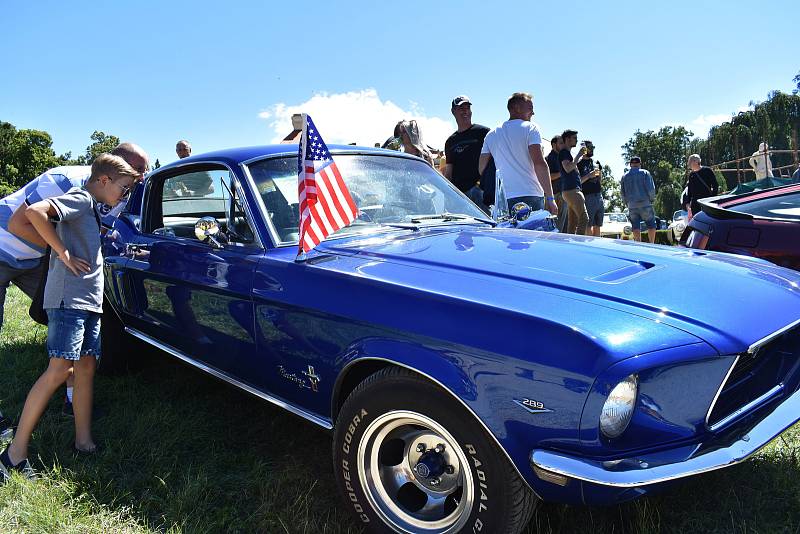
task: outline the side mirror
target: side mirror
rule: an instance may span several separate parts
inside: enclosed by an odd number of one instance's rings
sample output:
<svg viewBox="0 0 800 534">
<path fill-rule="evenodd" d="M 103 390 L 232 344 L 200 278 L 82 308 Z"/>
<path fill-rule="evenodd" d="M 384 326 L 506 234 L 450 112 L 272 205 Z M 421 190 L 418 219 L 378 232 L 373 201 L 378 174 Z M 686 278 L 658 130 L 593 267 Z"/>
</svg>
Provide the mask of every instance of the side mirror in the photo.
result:
<svg viewBox="0 0 800 534">
<path fill-rule="evenodd" d="M 195 224 L 195 236 L 202 242 L 208 242 L 215 248 L 221 249 L 223 247 L 218 238 L 220 234 L 220 226 L 218 221 L 214 217 L 208 216 L 203 216 Z"/>
<path fill-rule="evenodd" d="M 511 217 L 513 221 L 520 222 L 525 221 L 531 215 L 532 211 L 530 206 L 524 202 L 517 202 L 512 206 L 511 211 Z"/>
</svg>

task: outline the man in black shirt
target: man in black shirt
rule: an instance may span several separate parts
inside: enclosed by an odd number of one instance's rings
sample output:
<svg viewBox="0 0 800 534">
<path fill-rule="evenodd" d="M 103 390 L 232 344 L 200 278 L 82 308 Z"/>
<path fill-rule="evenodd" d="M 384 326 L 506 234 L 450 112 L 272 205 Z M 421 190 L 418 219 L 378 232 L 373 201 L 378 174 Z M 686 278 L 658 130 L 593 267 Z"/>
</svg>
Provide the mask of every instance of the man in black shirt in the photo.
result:
<svg viewBox="0 0 800 534">
<path fill-rule="evenodd" d="M 566 229 L 567 217 L 567 208 L 561 194 L 560 167 L 558 156 L 560 151 L 563 147 L 563 142 L 560 135 L 556 135 L 551 140 L 551 151 L 545 159 L 549 169 L 551 183 L 556 203 L 558 207 L 558 213 L 556 225 L 559 232 L 563 233 Z"/>
<path fill-rule="evenodd" d="M 581 180 L 576 166 L 586 156 L 586 147 L 582 146 L 577 156 L 573 158 L 570 149 L 577 145 L 577 131 L 571 130 L 565 130 L 561 135 L 564 145 L 563 149 L 559 152 L 561 189 L 563 198 L 568 207 L 568 216 L 567 233 L 585 235 L 589 220 L 584 197 L 581 188 Z"/>
<path fill-rule="evenodd" d="M 603 223 L 604 211 L 604 202 L 602 194 L 601 181 L 601 174 L 599 170 L 595 169 L 595 164 L 592 158 L 593 154 L 594 146 L 591 141 L 586 140 L 585 145 L 587 150 L 586 155 L 577 165 L 577 169 L 581 179 L 581 187 L 584 197 L 589 220 L 586 232 L 586 235 L 600 236 L 601 227 Z"/>
<path fill-rule="evenodd" d="M 688 181 L 688 202 L 693 216 L 701 211 L 701 206 L 698 201 L 703 198 L 717 196 L 719 187 L 715 174 L 709 167 L 701 166 L 701 157 L 697 154 L 691 154 L 688 159 L 688 165 L 691 170 Z"/>
<path fill-rule="evenodd" d="M 457 122 L 457 130 L 445 142 L 445 163 L 444 176 L 463 192 L 481 208 L 488 213 L 488 208 L 483 202 L 483 193 L 478 184 L 480 177 L 478 164 L 484 139 L 489 131 L 487 127 L 472 123 L 471 102 L 467 96 L 461 95 L 452 100 L 451 111 Z"/>
</svg>

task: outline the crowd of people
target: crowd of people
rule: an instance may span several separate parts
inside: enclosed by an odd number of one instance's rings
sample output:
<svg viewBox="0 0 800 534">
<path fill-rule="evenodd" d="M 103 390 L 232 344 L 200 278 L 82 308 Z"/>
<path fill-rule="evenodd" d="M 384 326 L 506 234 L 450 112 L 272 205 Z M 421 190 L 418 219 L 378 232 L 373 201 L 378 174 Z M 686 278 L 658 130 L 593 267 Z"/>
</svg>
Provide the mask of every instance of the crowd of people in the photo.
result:
<svg viewBox="0 0 800 534">
<path fill-rule="evenodd" d="M 439 169 L 448 180 L 487 213 L 494 202 L 496 177 L 501 179 L 509 209 L 518 202 L 524 202 L 535 210 L 545 209 L 557 216 L 556 226 L 560 232 L 599 237 L 605 214 L 605 203 L 602 184 L 602 166 L 594 161 L 594 144 L 589 140 L 581 141 L 578 151 L 578 131 L 568 129 L 550 139 L 550 152 L 543 157 L 540 127 L 531 120 L 534 114 L 533 97 L 527 93 L 514 93 L 507 101 L 509 119 L 493 129 L 472 122 L 472 103 L 469 97 L 461 94 L 451 101 L 451 110 L 458 128 L 445 142 L 443 164 Z M 653 205 L 656 193 L 653 177 L 642 165 L 640 156 L 632 156 L 629 161 L 629 168 L 620 181 L 622 200 L 626 207 L 634 240 L 641 241 L 641 225 L 645 225 L 650 243 L 655 241 L 657 219 Z M 690 218 L 701 209 L 698 200 L 719 194 L 719 185 L 713 170 L 701 164 L 701 155 L 691 154 L 687 161 L 688 175 L 681 201 Z M 397 122 L 394 133 L 382 146 L 419 155 L 432 164 L 430 147 L 424 144 L 418 124 L 414 120 Z M 768 147 L 764 142 L 749 160 L 758 177 L 771 175 L 771 163 L 767 154 Z M 800 181 L 800 169 L 794 173 Z"/>
<path fill-rule="evenodd" d="M 443 164 L 439 169 L 445 177 L 487 213 L 494 202 L 496 177 L 502 184 L 509 211 L 517 203 L 524 202 L 535 210 L 545 209 L 558 216 L 559 231 L 583 235 L 600 235 L 604 212 L 604 204 L 601 181 L 602 174 L 593 160 L 594 146 L 590 140 L 584 140 L 574 156 L 573 151 L 578 145 L 578 131 L 568 129 L 550 140 L 550 152 L 545 158 L 542 146 L 541 131 L 538 125 L 531 120 L 534 114 L 533 97 L 529 93 L 517 92 L 507 100 L 508 120 L 493 129 L 472 122 L 472 102 L 468 96 L 460 95 L 451 100 L 451 110 L 458 128 L 445 142 Z M 425 146 L 416 121 L 401 121 L 396 125 L 394 133 L 382 146 L 423 156 L 431 165 L 430 149 Z"/>
</svg>

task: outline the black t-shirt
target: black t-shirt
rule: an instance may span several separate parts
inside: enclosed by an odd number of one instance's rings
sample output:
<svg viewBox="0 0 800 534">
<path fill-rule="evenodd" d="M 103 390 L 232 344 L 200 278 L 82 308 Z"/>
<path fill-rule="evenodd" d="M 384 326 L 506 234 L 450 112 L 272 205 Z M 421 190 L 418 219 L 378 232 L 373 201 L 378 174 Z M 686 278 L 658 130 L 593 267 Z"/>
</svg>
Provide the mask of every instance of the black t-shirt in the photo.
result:
<svg viewBox="0 0 800 534">
<path fill-rule="evenodd" d="M 479 180 L 478 164 L 484 139 L 490 129 L 479 124 L 474 124 L 462 132 L 455 131 L 446 141 L 445 148 L 446 164 L 452 165 L 452 171 L 451 180 L 458 189 L 465 192 L 472 188 Z"/>
<path fill-rule="evenodd" d="M 690 199 L 692 212 L 697 213 L 702 209 L 698 201 L 700 199 L 718 195 L 718 183 L 714 172 L 708 167 L 703 166 L 697 171 L 690 172 L 688 186 L 688 195 Z"/>
<path fill-rule="evenodd" d="M 561 181 L 562 191 L 567 191 L 575 189 L 580 189 L 580 178 L 576 169 L 568 173 L 564 170 L 563 163 L 566 162 L 573 162 L 573 158 L 569 149 L 564 148 L 559 153 L 560 171 L 561 175 L 560 179 Z"/>
<path fill-rule="evenodd" d="M 558 152 L 554 150 L 550 150 L 552 151 L 547 155 L 545 159 L 548 165 L 549 170 L 550 174 L 559 173 L 560 176 L 560 165 L 558 157 Z M 560 186 L 561 182 L 560 177 L 551 181 L 552 187 L 554 193 L 558 193 L 561 191 Z"/>
<path fill-rule="evenodd" d="M 602 193 L 600 177 L 595 178 L 592 178 L 582 183 L 581 188 L 584 194 L 589 194 Z M 579 175 L 582 177 L 596 169 L 595 168 L 592 158 L 583 158 L 577 165 Z"/>
</svg>

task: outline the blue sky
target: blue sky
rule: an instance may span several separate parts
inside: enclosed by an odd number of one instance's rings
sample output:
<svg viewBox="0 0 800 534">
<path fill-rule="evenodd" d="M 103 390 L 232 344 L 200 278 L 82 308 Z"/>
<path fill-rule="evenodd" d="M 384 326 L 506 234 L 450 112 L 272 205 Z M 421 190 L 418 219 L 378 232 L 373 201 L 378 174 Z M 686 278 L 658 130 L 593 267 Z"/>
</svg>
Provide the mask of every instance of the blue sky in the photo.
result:
<svg viewBox="0 0 800 534">
<path fill-rule="evenodd" d="M 22 128 L 44 129 L 52 135 L 56 152 L 82 153 L 95 129 L 138 143 L 163 163 L 175 160 L 174 145 L 181 137 L 191 140 L 195 153 L 233 146 L 269 143 L 289 132 L 292 111 L 309 111 L 328 142 L 371 143 L 386 140 L 398 118 L 419 118 L 427 143 L 438 148 L 456 125 L 448 108 L 454 95 L 467 94 L 473 101 L 474 121 L 492 127 L 506 119 L 505 101 L 514 90 L 534 93 L 535 121 L 548 136 L 570 127 L 597 144 L 596 158 L 622 172 L 621 146 L 635 131 L 682 124 L 699 134 L 774 89 L 789 91 L 800 64 L 797 54 L 798 13 L 797 1 L 572 2 L 564 6 L 535 2 L 292 2 L 168 2 L 141 0 L 136 2 L 36 1 L 3 0 L 0 4 L 0 118 Z"/>
</svg>

